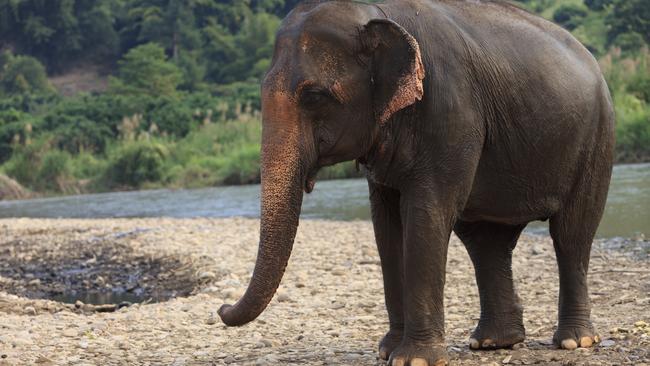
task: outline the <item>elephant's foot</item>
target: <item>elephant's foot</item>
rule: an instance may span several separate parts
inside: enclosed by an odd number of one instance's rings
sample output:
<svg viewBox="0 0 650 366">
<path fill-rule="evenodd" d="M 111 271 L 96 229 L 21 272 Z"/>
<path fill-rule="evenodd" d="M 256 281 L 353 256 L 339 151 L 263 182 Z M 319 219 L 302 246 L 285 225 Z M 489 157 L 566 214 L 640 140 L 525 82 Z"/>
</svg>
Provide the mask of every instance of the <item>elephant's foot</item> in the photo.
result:
<svg viewBox="0 0 650 366">
<path fill-rule="evenodd" d="M 521 312 L 516 312 L 513 314 L 504 314 L 494 317 L 490 320 L 480 320 L 469 341 L 470 348 L 475 350 L 482 349 L 488 349 L 507 348 L 521 342 L 525 339 L 525 331 Z"/>
<path fill-rule="evenodd" d="M 402 342 L 403 334 L 402 330 L 391 329 L 382 339 L 379 344 L 379 354 L 380 358 L 384 360 L 388 360 L 391 354 Z"/>
<path fill-rule="evenodd" d="M 600 338 L 589 321 L 584 325 L 560 325 L 554 334 L 553 341 L 556 346 L 563 349 L 573 350 L 579 347 L 584 348 L 589 348 L 600 342 Z"/>
<path fill-rule="evenodd" d="M 390 354 L 389 365 L 394 366 L 444 366 L 449 364 L 449 359 L 444 345 L 440 344 L 423 344 L 405 340 Z"/>
</svg>

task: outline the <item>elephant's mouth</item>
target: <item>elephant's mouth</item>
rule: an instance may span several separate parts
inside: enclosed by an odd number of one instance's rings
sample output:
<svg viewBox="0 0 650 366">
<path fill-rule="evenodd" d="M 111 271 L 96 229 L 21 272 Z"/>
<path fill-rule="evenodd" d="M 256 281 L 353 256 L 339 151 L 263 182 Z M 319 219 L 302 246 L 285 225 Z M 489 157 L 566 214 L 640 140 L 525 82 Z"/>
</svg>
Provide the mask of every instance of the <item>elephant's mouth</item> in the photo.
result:
<svg viewBox="0 0 650 366">
<path fill-rule="evenodd" d="M 305 193 L 310 193 L 313 191 L 316 181 L 316 176 L 318 172 L 319 168 L 317 167 L 311 170 L 307 175 L 307 177 L 305 181 L 304 188 Z"/>
</svg>

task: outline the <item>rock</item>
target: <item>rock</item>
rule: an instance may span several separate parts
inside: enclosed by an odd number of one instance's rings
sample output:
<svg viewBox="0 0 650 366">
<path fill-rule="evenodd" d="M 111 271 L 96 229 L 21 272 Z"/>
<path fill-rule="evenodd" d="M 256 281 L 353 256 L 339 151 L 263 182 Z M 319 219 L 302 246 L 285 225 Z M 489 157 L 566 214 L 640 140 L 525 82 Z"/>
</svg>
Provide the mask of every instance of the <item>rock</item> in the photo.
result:
<svg viewBox="0 0 650 366">
<path fill-rule="evenodd" d="M 32 306 L 26 306 L 24 309 L 25 313 L 28 315 L 36 315 L 36 309 Z"/>
<path fill-rule="evenodd" d="M 256 366 L 261 366 L 276 365 L 279 363 L 277 358 L 275 356 L 271 355 L 266 355 L 268 356 L 261 357 L 256 360 L 255 363 Z"/>
<path fill-rule="evenodd" d="M 207 294 L 219 293 L 220 291 L 220 289 L 216 286 L 210 286 L 201 290 L 201 293 L 209 293 Z"/>
<path fill-rule="evenodd" d="M 199 274 L 199 280 L 207 281 L 208 280 L 212 280 L 216 279 L 216 275 L 213 272 L 207 271 Z"/>
<path fill-rule="evenodd" d="M 69 328 L 64 330 L 63 329 L 62 335 L 66 337 L 76 337 L 78 336 L 78 332 L 77 329 Z"/>
<path fill-rule="evenodd" d="M 279 302 L 292 302 L 292 300 L 289 295 L 285 292 L 279 292 L 277 296 L 278 303 Z"/>
<path fill-rule="evenodd" d="M 502 364 L 509 364 L 512 358 L 512 357 L 513 356 L 509 355 L 502 360 Z"/>
<path fill-rule="evenodd" d="M 599 345 L 601 347 L 610 347 L 615 345 L 617 343 L 613 340 L 609 339 L 604 339 L 606 340 L 602 340 Z"/>
<path fill-rule="evenodd" d="M 210 314 L 210 315 L 206 320 L 206 324 L 211 325 L 213 325 L 217 323 L 217 320 L 214 314 Z"/>
<path fill-rule="evenodd" d="M 36 364 L 51 364 L 52 362 L 52 360 L 44 356 L 40 355 L 39 355 L 35 361 Z"/>
<path fill-rule="evenodd" d="M 514 345 L 512 347 L 513 350 L 519 350 L 526 349 L 527 347 L 525 343 L 521 342 L 519 343 L 517 343 Z"/>
<path fill-rule="evenodd" d="M 230 299 L 237 300 L 242 297 L 245 291 L 244 289 L 238 288 L 237 289 L 233 288 L 226 288 L 228 289 L 224 289 L 221 293 L 222 298 L 226 299 Z"/>
</svg>

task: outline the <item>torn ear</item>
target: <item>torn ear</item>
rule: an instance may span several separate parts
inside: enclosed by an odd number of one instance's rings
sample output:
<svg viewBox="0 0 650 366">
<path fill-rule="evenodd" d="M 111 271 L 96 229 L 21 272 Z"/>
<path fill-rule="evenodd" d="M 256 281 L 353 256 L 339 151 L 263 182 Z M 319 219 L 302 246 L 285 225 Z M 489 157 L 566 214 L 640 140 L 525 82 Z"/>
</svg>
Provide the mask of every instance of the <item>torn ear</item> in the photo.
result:
<svg viewBox="0 0 650 366">
<path fill-rule="evenodd" d="M 423 95 L 423 80 L 425 76 L 425 72 L 418 43 L 413 36 L 397 23 L 388 19 L 375 19 L 367 23 L 361 33 L 363 49 L 363 53 L 370 57 L 370 65 L 374 83 L 374 89 L 375 115 L 378 122 L 384 124 L 395 113 L 409 106 L 422 99 Z"/>
</svg>

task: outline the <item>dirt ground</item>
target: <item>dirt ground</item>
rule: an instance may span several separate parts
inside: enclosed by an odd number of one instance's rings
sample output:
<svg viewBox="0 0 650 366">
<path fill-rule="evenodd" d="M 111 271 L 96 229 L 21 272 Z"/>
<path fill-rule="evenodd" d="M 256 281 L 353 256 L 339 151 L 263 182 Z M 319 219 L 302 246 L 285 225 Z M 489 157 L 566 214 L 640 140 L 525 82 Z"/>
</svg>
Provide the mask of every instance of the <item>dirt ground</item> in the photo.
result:
<svg viewBox="0 0 650 366">
<path fill-rule="evenodd" d="M 301 221 L 294 252 L 278 294 L 257 321 L 240 328 L 226 328 L 215 314 L 222 302 L 233 303 L 243 292 L 252 273 L 257 247 L 259 221 L 248 219 L 172 219 L 60 220 L 0 219 L 0 365 L 384 365 L 377 357 L 376 345 L 387 329 L 380 268 L 370 222 Z M 650 243 L 642 239 L 597 241 L 594 246 L 589 278 L 594 321 L 603 341 L 595 349 L 557 350 L 550 344 L 557 317 L 558 278 L 551 239 L 541 236 L 523 236 L 515 252 L 514 269 L 517 287 L 525 309 L 526 341 L 512 349 L 472 352 L 466 343 L 479 315 L 478 295 L 469 258 L 458 239 L 453 236 L 449 251 L 447 283 L 445 294 L 447 342 L 453 365 L 650 365 Z M 82 303 L 68 304 L 40 299 L 68 291 L 109 292 L 114 289 L 137 293 L 161 302 L 118 307 L 96 307 Z"/>
</svg>

